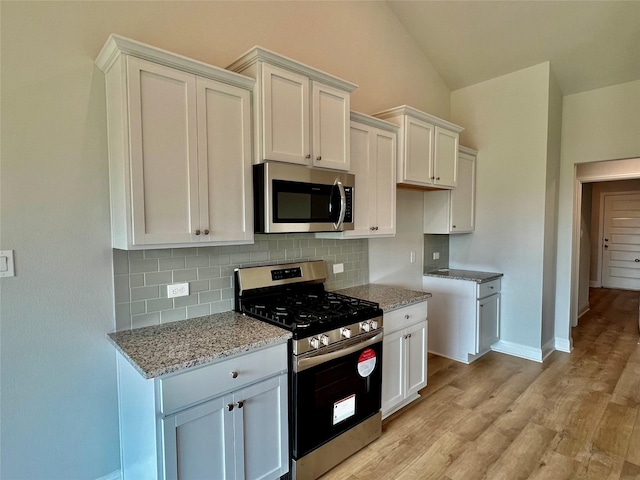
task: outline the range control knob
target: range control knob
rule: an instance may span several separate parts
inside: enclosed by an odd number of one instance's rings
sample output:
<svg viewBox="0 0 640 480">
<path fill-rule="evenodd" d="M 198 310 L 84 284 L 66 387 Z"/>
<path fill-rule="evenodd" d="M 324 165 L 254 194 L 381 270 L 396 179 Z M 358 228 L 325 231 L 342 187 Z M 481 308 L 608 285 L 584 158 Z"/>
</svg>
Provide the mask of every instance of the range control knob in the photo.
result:
<svg viewBox="0 0 640 480">
<path fill-rule="evenodd" d="M 360 325 L 360 329 L 365 332 L 369 332 L 371 329 L 371 323 L 368 319 L 367 321 L 361 322 Z"/>
<path fill-rule="evenodd" d="M 309 341 L 311 348 L 318 349 L 320 346 L 320 342 L 318 338 L 317 337 L 313 337 L 309 339 Z"/>
<path fill-rule="evenodd" d="M 347 338 L 347 339 L 351 337 L 351 329 L 347 327 L 345 327 L 341 329 L 341 335 L 343 338 Z"/>
<path fill-rule="evenodd" d="M 378 328 L 378 322 L 376 320 L 372 320 L 370 321 L 371 327 L 371 329 L 374 330 Z"/>
<path fill-rule="evenodd" d="M 329 338 L 327 335 L 323 334 L 319 336 L 319 338 L 321 345 L 325 346 L 329 345 Z"/>
</svg>

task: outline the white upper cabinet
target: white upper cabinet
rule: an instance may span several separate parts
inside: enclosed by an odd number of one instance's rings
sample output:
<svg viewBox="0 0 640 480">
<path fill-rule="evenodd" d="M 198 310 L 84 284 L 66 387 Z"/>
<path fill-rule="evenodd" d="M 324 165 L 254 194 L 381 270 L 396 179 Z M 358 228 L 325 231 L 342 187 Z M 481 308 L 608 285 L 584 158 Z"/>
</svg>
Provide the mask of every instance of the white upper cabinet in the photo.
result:
<svg viewBox="0 0 640 480">
<path fill-rule="evenodd" d="M 227 68 L 256 79 L 254 109 L 256 149 L 254 163 L 272 160 L 347 171 L 350 167 L 349 125 L 350 105 L 350 94 L 357 86 L 353 84 L 260 47 L 255 47 Z"/>
<path fill-rule="evenodd" d="M 251 79 L 112 34 L 95 62 L 106 76 L 112 227 L 113 248 L 128 249 L 162 248 L 198 245 L 213 245 L 249 243 L 253 240 L 253 216 L 251 196 L 251 90 L 255 82 Z"/>
<path fill-rule="evenodd" d="M 469 148 L 460 146 L 458 160 L 458 184 L 456 188 L 451 190 L 432 190 L 424 193 L 424 233 L 431 234 L 441 234 L 472 233 L 475 228 L 475 212 L 476 158 L 477 152 Z"/>
<path fill-rule="evenodd" d="M 395 234 L 396 192 L 395 176 L 397 143 L 397 127 L 369 116 L 352 112 L 351 133 L 351 171 L 356 177 L 354 215 L 354 230 L 345 232 L 345 237 L 364 237 L 391 236 Z"/>
<path fill-rule="evenodd" d="M 412 187 L 419 187 L 448 189 L 457 187 L 457 171 L 459 134 L 463 128 L 413 108 L 405 105 L 374 114 L 376 117 L 386 120 L 399 126 L 399 152 L 397 166 L 397 184 Z"/>
</svg>

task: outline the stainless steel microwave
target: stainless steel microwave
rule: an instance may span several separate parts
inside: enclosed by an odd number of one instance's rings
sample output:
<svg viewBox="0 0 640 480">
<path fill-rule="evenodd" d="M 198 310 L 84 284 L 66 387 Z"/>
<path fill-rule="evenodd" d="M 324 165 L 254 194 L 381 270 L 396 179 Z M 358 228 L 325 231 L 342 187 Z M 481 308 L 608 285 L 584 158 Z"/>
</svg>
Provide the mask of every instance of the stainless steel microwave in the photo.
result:
<svg viewBox="0 0 640 480">
<path fill-rule="evenodd" d="M 340 171 L 325 170 L 299 165 L 274 162 L 267 162 L 253 166 L 255 233 L 326 232 L 336 232 L 353 229 L 353 202 L 355 175 Z"/>
</svg>

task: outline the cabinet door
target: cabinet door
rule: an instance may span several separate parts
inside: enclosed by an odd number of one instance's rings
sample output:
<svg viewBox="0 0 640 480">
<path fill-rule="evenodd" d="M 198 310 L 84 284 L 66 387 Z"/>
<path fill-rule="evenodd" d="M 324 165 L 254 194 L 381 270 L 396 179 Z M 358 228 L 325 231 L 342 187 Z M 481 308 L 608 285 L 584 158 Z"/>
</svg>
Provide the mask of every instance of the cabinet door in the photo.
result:
<svg viewBox="0 0 640 480">
<path fill-rule="evenodd" d="M 165 480 L 180 480 L 212 478 L 223 480 L 230 480 L 235 478 L 235 459 L 233 422 L 234 412 L 229 410 L 229 404 L 233 405 L 233 399 L 231 395 L 227 395 L 162 419 Z"/>
<path fill-rule="evenodd" d="M 282 374 L 244 389 L 234 394 L 234 399 L 237 406 L 242 401 L 242 408 L 235 409 L 234 427 L 236 434 L 236 453 L 238 460 L 236 464 L 236 478 L 257 479 L 278 479 L 288 471 L 288 453 L 287 374 Z"/>
<path fill-rule="evenodd" d="M 372 173 L 375 177 L 372 183 L 375 187 L 371 189 L 369 193 L 370 197 L 369 204 L 374 206 L 374 220 L 372 224 L 375 228 L 374 233 L 378 235 L 394 235 L 396 231 L 396 135 L 393 133 L 375 129 L 371 138 L 375 160 L 372 166 Z"/>
<path fill-rule="evenodd" d="M 375 188 L 371 181 L 372 173 L 370 166 L 371 155 L 370 127 L 352 121 L 350 131 L 351 167 L 351 171 L 355 176 L 355 186 L 353 212 L 354 212 L 354 229 L 350 231 L 345 232 L 346 236 L 368 236 L 373 233 L 372 214 L 370 216 L 370 209 L 373 210 L 373 204 L 371 204 L 371 196 L 375 194 Z"/>
<path fill-rule="evenodd" d="M 404 329 L 406 345 L 406 396 L 411 396 L 426 386 L 427 382 L 427 322 L 425 321 Z"/>
<path fill-rule="evenodd" d="M 262 71 L 262 125 L 262 160 L 267 159 L 299 164 L 310 164 L 310 158 L 309 87 L 310 82 L 308 78 L 268 64 L 263 64 Z"/>
<path fill-rule="evenodd" d="M 198 225 L 198 184 L 196 106 L 196 76 L 132 57 L 128 57 L 127 62 L 130 141 L 133 238 L 133 245 L 189 242 L 196 239 L 193 235 Z"/>
<path fill-rule="evenodd" d="M 434 184 L 441 186 L 456 187 L 458 173 L 457 171 L 459 134 L 436 126 L 435 131 L 434 166 L 434 176 L 435 174 Z"/>
<path fill-rule="evenodd" d="M 221 241 L 240 241 L 251 240 L 253 236 L 251 190 L 251 130 L 250 91 L 202 78 L 197 78 L 198 134 L 199 202 L 199 229 L 201 233 L 198 237 L 202 242 Z"/>
<path fill-rule="evenodd" d="M 405 367 L 404 366 L 405 349 L 404 332 L 401 330 L 389 334 L 385 334 L 383 339 L 382 402 L 382 412 L 383 416 L 396 405 L 404 400 Z"/>
<path fill-rule="evenodd" d="M 477 323 L 476 350 L 475 354 L 487 351 L 492 345 L 499 340 L 499 328 L 500 306 L 500 294 L 496 294 L 477 301 L 478 302 L 477 317 Z"/>
<path fill-rule="evenodd" d="M 398 164 L 403 166 L 398 172 L 398 181 L 402 183 L 406 183 L 422 185 L 431 185 L 433 182 L 433 148 L 434 126 L 408 116 L 405 116 L 405 148 L 403 161 Z"/>
<path fill-rule="evenodd" d="M 456 188 L 450 191 L 450 233 L 456 233 L 473 232 L 475 227 L 475 181 L 476 161 L 475 157 L 460 152 L 458 159 L 458 184 Z"/>
<path fill-rule="evenodd" d="M 313 81 L 312 88 L 312 95 L 313 165 L 319 167 L 343 170 L 347 171 L 350 167 L 350 137 L 349 133 L 350 103 L 350 93 Z"/>
</svg>

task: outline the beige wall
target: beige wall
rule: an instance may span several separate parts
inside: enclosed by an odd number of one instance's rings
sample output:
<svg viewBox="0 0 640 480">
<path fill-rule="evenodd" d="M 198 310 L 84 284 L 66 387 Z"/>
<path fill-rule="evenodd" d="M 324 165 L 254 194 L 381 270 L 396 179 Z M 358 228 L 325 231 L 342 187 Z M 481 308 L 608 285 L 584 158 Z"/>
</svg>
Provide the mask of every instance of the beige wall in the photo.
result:
<svg viewBox="0 0 640 480">
<path fill-rule="evenodd" d="M 17 277 L 2 280 L 1 370 L 1 478 L 98 478 L 118 470 L 119 461 L 114 349 L 105 341 L 105 333 L 114 330 L 112 254 L 110 246 L 104 79 L 93 62 L 109 34 L 113 32 L 223 67 L 256 43 L 361 85 L 353 95 L 352 108 L 367 113 L 406 103 L 444 118 L 449 117 L 449 90 L 384 2 L 81 2 L 3 2 L 0 22 L 2 73 L 1 249 L 15 249 Z"/>
<path fill-rule="evenodd" d="M 573 265 L 572 260 L 578 247 L 573 244 L 574 222 L 579 221 L 579 214 L 574 215 L 575 175 L 576 164 L 616 159 L 640 157 L 640 80 L 628 83 L 563 97 L 562 148 L 559 199 L 558 226 L 558 239 L 555 337 L 570 340 L 570 323 L 577 315 L 579 271 L 572 272 Z M 571 308 L 572 299 L 574 306 L 573 312 Z M 603 165 L 603 169 L 607 171 L 607 165 Z M 576 284 L 572 292 L 572 282 Z"/>
</svg>

